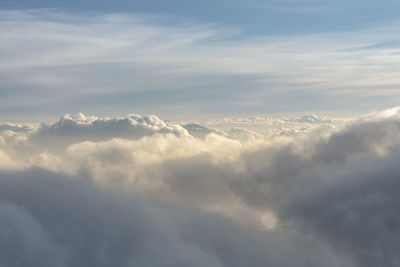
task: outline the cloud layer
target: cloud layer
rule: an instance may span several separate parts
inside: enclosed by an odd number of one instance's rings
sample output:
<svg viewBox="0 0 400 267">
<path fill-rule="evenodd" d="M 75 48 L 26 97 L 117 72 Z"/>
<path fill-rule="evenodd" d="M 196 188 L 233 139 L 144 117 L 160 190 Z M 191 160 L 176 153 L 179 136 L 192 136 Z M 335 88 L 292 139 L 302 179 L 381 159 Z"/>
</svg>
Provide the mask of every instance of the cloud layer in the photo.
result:
<svg viewBox="0 0 400 267">
<path fill-rule="evenodd" d="M 1 134 L 0 151 L 0 266 L 25 266 L 31 264 L 46 266 L 195 266 L 306 266 L 347 267 L 398 266 L 400 259 L 398 254 L 400 218 L 398 211 L 399 168 L 397 163 L 400 157 L 400 110 L 395 108 L 359 118 L 328 132 L 317 129 L 336 121 L 307 116 L 302 119 L 279 119 L 287 127 L 300 124 L 313 125 L 318 128 L 299 135 L 270 135 L 263 131 L 255 131 L 255 124 L 268 119 L 258 119 L 248 132 L 263 138 L 244 138 L 233 135 L 237 129 L 217 129 L 194 123 L 181 126 L 165 122 L 154 116 L 131 115 L 121 118 L 109 118 L 87 117 L 80 113 L 76 117 L 65 116 L 58 122 L 24 130 L 24 126 L 7 126 Z M 58 139 L 62 145 L 54 145 Z"/>
<path fill-rule="evenodd" d="M 58 10 L 0 11 L 0 38 L 7 41 L 1 42 L 0 69 L 2 99 L 0 109 L 3 119 L 65 113 L 71 110 L 93 111 L 105 114 L 124 114 L 135 108 L 138 112 L 164 114 L 182 119 L 190 119 L 192 115 L 200 116 L 209 115 L 244 114 L 331 110 L 360 111 L 369 109 L 372 105 L 379 108 L 397 104 L 398 99 L 399 70 L 398 41 L 394 36 L 398 35 L 398 23 L 392 22 L 388 25 L 371 29 L 346 32 L 335 32 L 316 34 L 288 35 L 280 34 L 255 38 L 240 36 L 240 30 L 217 25 L 190 21 L 176 25 L 171 18 L 153 15 L 127 14 L 72 15 Z"/>
</svg>

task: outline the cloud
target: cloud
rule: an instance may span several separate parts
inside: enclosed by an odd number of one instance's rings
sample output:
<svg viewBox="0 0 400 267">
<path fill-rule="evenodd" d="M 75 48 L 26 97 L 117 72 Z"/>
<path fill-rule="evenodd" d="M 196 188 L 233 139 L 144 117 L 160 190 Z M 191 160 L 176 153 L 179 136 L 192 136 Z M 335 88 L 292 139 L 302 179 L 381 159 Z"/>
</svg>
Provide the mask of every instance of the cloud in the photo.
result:
<svg viewBox="0 0 400 267">
<path fill-rule="evenodd" d="M 9 131 L 17 133 L 21 132 L 25 133 L 29 132 L 33 130 L 33 128 L 27 125 L 16 124 L 10 123 L 3 123 L 5 124 L 0 124 L 0 133 L 7 131 Z"/>
<path fill-rule="evenodd" d="M 219 132 L 212 129 L 207 128 L 199 124 L 193 123 L 189 123 L 182 126 L 193 136 L 199 138 L 203 138 L 207 135 L 211 133 L 217 133 Z"/>
<path fill-rule="evenodd" d="M 57 266 L 111 265 L 126 266 L 133 262 L 146 266 L 244 266 L 343 266 L 348 267 L 397 266 L 399 259 L 397 251 L 400 220 L 397 210 L 397 179 L 400 142 L 399 135 L 399 108 L 362 116 L 327 135 L 314 131 L 289 137 L 276 137 L 241 141 L 225 135 L 229 130 L 220 130 L 222 134 L 210 133 L 199 138 L 187 134 L 158 133 L 169 124 L 155 120 L 150 124 L 139 115 L 148 130 L 142 136 L 131 133 L 136 130 L 127 118 L 101 119 L 96 117 L 66 118 L 67 123 L 58 122 L 38 129 L 31 135 L 19 133 L 27 138 L 3 137 L 0 156 L 9 159 L 13 164 L 5 162 L 0 171 L 0 214 L 0 225 L 4 221 L 0 234 L 6 235 L 12 224 L 16 236 L 27 237 L 27 242 L 15 241 L 12 248 L 24 254 L 14 266 L 22 266 L 27 260 L 40 261 Z M 70 135 L 78 139 L 54 153 L 49 142 L 39 147 L 33 136 L 53 127 L 56 138 Z M 1 255 L 1 260 L 10 261 L 13 254 Z M 128 137 L 115 137 L 125 131 Z M 51 253 L 57 256 L 52 258 L 45 256 Z M 209 128 L 196 126 L 202 131 Z M 26 235 L 27 230 L 35 234 Z"/>
<path fill-rule="evenodd" d="M 114 138 L 137 139 L 146 136 L 158 134 L 173 134 L 179 136 L 188 135 L 187 131 L 182 127 L 178 125 L 169 125 L 156 116 L 141 116 L 136 114 L 132 114 L 122 118 L 111 118 L 86 117 L 84 114 L 80 113 L 73 117 L 67 114 L 61 118 L 58 122 L 49 125 L 44 123 L 31 135 L 31 139 L 38 142 L 43 145 L 50 147 L 63 145 L 65 146 L 83 141 L 97 141 L 106 140 Z"/>
<path fill-rule="evenodd" d="M 0 172 L 0 230 L 1 240 L 11 239 L 11 243 L 0 241 L 1 250 L 0 265 L 5 266 L 23 266 L 34 263 L 55 266 L 128 266 L 134 264 L 145 266 L 242 266 L 247 263 L 253 266 L 264 266 L 269 263 L 278 266 L 324 266 L 324 262 L 317 258 L 312 264 L 299 252 L 304 250 L 291 244 L 295 241 L 265 233 L 259 233 L 243 229 L 231 221 L 214 214 L 184 208 L 176 209 L 167 208 L 162 210 L 153 207 L 136 196 L 118 193 L 111 190 L 100 190 L 86 179 L 68 177 L 38 169 L 30 169 L 25 171 L 10 173 Z M 291 255 L 283 257 L 278 248 L 284 249 Z"/>
<path fill-rule="evenodd" d="M 224 136 L 228 138 L 242 142 L 253 142 L 256 140 L 262 141 L 266 136 L 262 133 L 253 131 L 243 128 L 238 127 L 234 127 L 227 129 L 218 129 L 218 125 L 214 124 L 214 128 L 208 128 L 200 124 L 194 123 L 190 123 L 182 126 L 194 137 L 199 138 L 206 138 L 208 135 L 213 134 Z"/>
<path fill-rule="evenodd" d="M 316 115 L 312 114 L 310 115 L 306 115 L 302 117 L 298 118 L 292 119 L 289 121 L 300 123 L 332 123 L 334 122 L 330 119 L 325 117 L 320 117 Z"/>
<path fill-rule="evenodd" d="M 289 221 L 304 231 L 311 232 L 328 241 L 338 250 L 351 255 L 358 266 L 376 266 L 380 265 L 395 266 L 399 263 L 400 257 L 395 249 L 399 244 L 399 233 L 400 217 L 396 207 L 400 204 L 397 198 L 399 183 L 397 175 L 399 171 L 398 165 L 399 155 L 395 154 L 389 159 L 371 159 L 360 161 L 351 161 L 343 166 L 341 172 L 335 172 L 333 178 L 331 173 L 314 172 L 312 177 L 308 182 L 309 186 L 293 192 L 293 195 L 281 210 L 282 218 Z M 328 181 L 319 181 L 323 174 Z"/>
<path fill-rule="evenodd" d="M 1 43 L 2 54 L 0 68 L 2 101 L 0 108 L 4 120 L 10 115 L 26 115 L 62 114 L 71 110 L 80 110 L 87 113 L 95 110 L 104 113 L 124 114 L 135 108 L 136 112 L 164 114 L 186 119 L 192 115 L 217 114 L 225 115 L 235 113 L 243 114 L 287 111 L 292 112 L 308 110 L 368 110 L 372 105 L 382 107 L 396 103 L 399 78 L 395 66 L 398 61 L 397 48 L 383 46 L 372 50 L 347 51 L 348 49 L 390 41 L 398 31 L 396 24 L 380 28 L 336 33 L 250 37 L 242 37 L 237 30 L 215 25 L 190 22 L 183 24 L 170 23 L 170 18 L 132 14 L 74 15 L 54 10 L 20 10 L 16 11 L 1 11 L 0 38 L 7 41 Z"/>
<path fill-rule="evenodd" d="M 40 224 L 32 216 L 26 209 L 22 208 L 18 205 L 9 203 L 4 201 L 0 201 L 0 213 L 1 217 L 0 224 L 0 245 L 1 249 L 0 256 L 0 266 L 24 266 L 28 265 L 47 266 L 66 266 L 59 263 L 63 261 L 64 252 L 47 234 Z"/>
<path fill-rule="evenodd" d="M 109 192 L 103 192 L 83 180 L 77 180 L 38 170 L 31 170 L 27 172 L 7 174 L 2 172 L 0 181 L 2 189 L 1 203 L 11 203 L 6 210 L 2 209 L 2 229 L 10 229 L 4 224 L 8 221 L 15 221 L 13 225 L 15 237 L 19 238 L 14 244 L 15 250 L 13 254 L 3 254 L 0 261 L 5 266 L 23 266 L 32 257 L 38 257 L 45 264 L 56 266 L 111 266 L 125 266 L 138 263 L 142 266 L 205 266 L 220 266 L 217 259 L 195 246 L 180 239 L 176 229 L 161 215 L 155 214 L 137 199 L 133 197 L 119 197 Z M 8 244 L 2 243 L 2 251 L 12 247 Z M 41 251 L 39 246 L 44 246 L 46 250 Z M 42 254 L 35 254 L 36 250 Z M 62 257 L 57 257 L 59 253 Z"/>
</svg>

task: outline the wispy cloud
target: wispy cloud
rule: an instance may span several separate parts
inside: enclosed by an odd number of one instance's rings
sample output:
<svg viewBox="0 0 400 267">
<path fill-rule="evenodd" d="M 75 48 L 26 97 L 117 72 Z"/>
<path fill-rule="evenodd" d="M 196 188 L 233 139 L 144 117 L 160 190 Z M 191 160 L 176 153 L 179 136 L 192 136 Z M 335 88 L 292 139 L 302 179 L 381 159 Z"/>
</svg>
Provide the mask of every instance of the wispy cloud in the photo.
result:
<svg viewBox="0 0 400 267">
<path fill-rule="evenodd" d="M 72 110 L 90 111 L 94 106 L 104 111 L 111 110 L 127 113 L 133 104 L 138 112 L 167 112 L 167 107 L 191 104 L 193 113 L 198 115 L 206 111 L 216 114 L 226 111 L 233 112 L 232 106 L 239 105 L 244 113 L 276 111 L 277 106 L 286 111 L 296 111 L 299 107 L 295 96 L 299 91 L 306 98 L 300 108 L 317 110 L 328 109 L 365 109 L 371 95 L 383 98 L 376 106 L 387 106 L 398 100 L 399 72 L 399 47 L 379 44 L 393 42 L 393 37 L 398 31 L 397 25 L 363 31 L 289 36 L 272 36 L 260 38 L 238 38 L 234 30 L 213 25 L 189 23 L 184 25 L 163 24 L 162 19 L 150 16 L 133 14 L 87 15 L 73 15 L 54 10 L 34 10 L 30 11 L 2 11 L 1 29 L 1 55 L 0 74 L 2 78 L 0 110 L 10 114 L 15 113 L 20 108 L 39 112 L 66 112 Z M 107 106 L 99 107 L 102 97 L 113 99 L 130 99 L 131 106 L 126 103 L 118 108 L 118 101 L 110 101 Z M 146 105 L 141 104 L 137 96 L 148 94 Z M 375 49 L 358 49 L 361 47 L 370 47 Z M 316 103 L 312 98 L 319 99 L 320 104 Z M 42 106 L 43 100 L 47 110 Z"/>
</svg>

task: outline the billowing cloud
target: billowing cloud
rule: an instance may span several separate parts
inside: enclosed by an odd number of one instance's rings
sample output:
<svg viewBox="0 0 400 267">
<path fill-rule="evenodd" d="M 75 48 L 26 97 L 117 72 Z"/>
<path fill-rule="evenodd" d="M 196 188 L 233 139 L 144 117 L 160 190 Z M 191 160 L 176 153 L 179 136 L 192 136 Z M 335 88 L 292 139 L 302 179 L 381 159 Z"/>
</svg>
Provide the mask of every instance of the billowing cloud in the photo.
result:
<svg viewBox="0 0 400 267">
<path fill-rule="evenodd" d="M 0 173 L 0 237 L 0 266 L 24 266 L 37 263 L 42 266 L 128 266 L 132 265 L 149 266 L 242 266 L 247 263 L 253 266 L 265 266 L 265 264 L 277 266 L 326 266 L 322 259 L 315 258 L 310 264 L 304 250 L 292 244 L 300 240 L 290 240 L 288 237 L 241 228 L 233 222 L 215 214 L 184 208 L 168 208 L 160 209 L 153 207 L 136 196 L 101 190 L 83 178 L 72 178 L 37 169 L 32 169 L 21 172 L 8 173 L 4 172 Z M 308 247 L 316 252 L 329 253 L 317 247 Z M 279 252 L 283 249 L 291 255 L 285 256 Z"/>
<path fill-rule="evenodd" d="M 88 117 L 81 113 L 74 116 L 66 115 L 57 122 L 53 124 L 42 124 L 37 131 L 32 134 L 31 139 L 38 142 L 43 145 L 51 147 L 71 144 L 83 141 L 96 141 L 107 140 L 113 138 L 138 139 L 142 137 L 157 134 L 172 134 L 180 136 L 188 135 L 187 131 L 182 127 L 178 125 L 169 125 L 154 115 L 148 116 L 141 116 L 136 114 L 132 114 L 122 118 L 100 118 L 92 116 Z"/>
<path fill-rule="evenodd" d="M 11 234 L 17 237 L 12 243 L 0 243 L 5 252 L 0 255 L 0 263 L 9 266 L 24 266 L 29 261 L 44 265 L 61 266 L 127 266 L 134 263 L 143 266 L 301 266 L 354 267 L 397 266 L 400 260 L 395 248 L 399 246 L 398 181 L 400 150 L 400 111 L 397 108 L 361 117 L 330 132 L 306 131 L 301 135 L 283 136 L 266 134 L 255 126 L 246 122 L 251 130 L 234 128 L 214 129 L 208 125 L 186 124 L 186 128 L 162 121 L 155 117 L 130 116 L 115 119 L 80 116 L 73 118 L 68 115 L 55 124 L 45 124 L 29 133 L 18 133 L 1 137 L 0 157 L 6 160 L 0 166 L 0 234 L 7 240 Z M 279 122 L 287 127 L 300 124 L 325 125 L 328 119 L 318 122 L 294 122 L 289 119 Z M 258 135 L 263 138 L 238 138 L 244 133 Z M 57 140 L 64 144 L 56 150 L 51 148 Z M 51 137 L 53 142 L 44 142 Z M 43 143 L 37 143 L 40 136 Z"/>
<path fill-rule="evenodd" d="M 323 173 L 316 171 L 308 175 L 312 177 L 308 182 L 309 186 L 296 189 L 280 211 L 283 220 L 293 223 L 300 231 L 310 232 L 326 240 L 339 251 L 351 255 L 357 266 L 397 266 L 400 261 L 400 256 L 395 248 L 399 245 L 399 235 L 400 217 L 397 208 L 399 204 L 398 197 L 400 182 L 397 175 L 400 170 L 398 166 L 399 155 L 395 154 L 391 159 L 359 160 L 350 161 L 342 167 L 342 171 L 331 173 Z M 326 181 L 319 181 L 324 174 Z"/>
</svg>

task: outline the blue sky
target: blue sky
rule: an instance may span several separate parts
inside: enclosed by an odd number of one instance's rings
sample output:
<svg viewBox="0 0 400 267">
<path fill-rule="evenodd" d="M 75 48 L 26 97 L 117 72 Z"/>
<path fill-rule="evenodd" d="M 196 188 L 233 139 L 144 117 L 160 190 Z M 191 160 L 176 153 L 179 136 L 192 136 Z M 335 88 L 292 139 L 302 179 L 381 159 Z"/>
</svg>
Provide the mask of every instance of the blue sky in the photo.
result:
<svg viewBox="0 0 400 267">
<path fill-rule="evenodd" d="M 129 113 L 157 114 L 164 118 L 175 119 L 295 112 L 358 113 L 397 105 L 399 101 L 400 71 L 400 25 L 398 1 L 245 1 L 239 0 L 227 1 L 50 1 L 7 1 L 0 1 L 1 16 L 0 91 L 0 119 L 52 116 L 80 112 L 119 115 Z"/>
<path fill-rule="evenodd" d="M 193 21 L 209 23 L 218 23 L 242 30 L 245 35 L 249 34 L 256 35 L 309 33 L 318 32 L 351 30 L 390 23 L 397 20 L 400 6 L 399 1 L 391 0 L 380 1 L 376 0 L 354 0 L 348 1 L 340 0 L 218 0 L 193 1 L 189 0 L 184 1 L 172 0 L 126 1 L 88 0 L 84 1 L 70 0 L 40 0 L 36 1 L 28 0 L 3 0 L 0 4 L 3 9 L 24 9 L 47 8 L 58 8 L 67 12 L 76 13 L 116 13 L 125 12 L 155 14 L 162 14 L 171 18 L 170 22 L 178 22 Z"/>
</svg>

